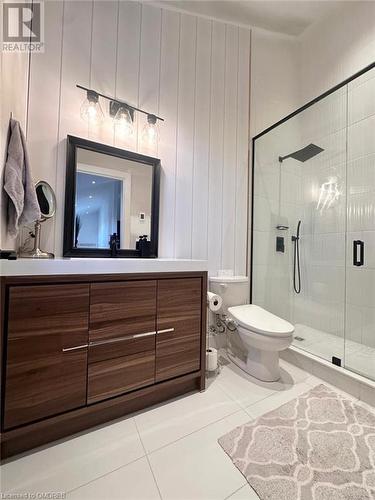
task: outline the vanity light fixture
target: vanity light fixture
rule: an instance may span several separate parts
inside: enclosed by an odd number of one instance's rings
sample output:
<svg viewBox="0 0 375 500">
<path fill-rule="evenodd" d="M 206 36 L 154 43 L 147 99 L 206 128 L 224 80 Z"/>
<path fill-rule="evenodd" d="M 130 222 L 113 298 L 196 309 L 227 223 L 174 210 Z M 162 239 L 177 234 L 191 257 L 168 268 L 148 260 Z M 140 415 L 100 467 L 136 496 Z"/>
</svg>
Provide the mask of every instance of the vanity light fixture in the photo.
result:
<svg viewBox="0 0 375 500">
<path fill-rule="evenodd" d="M 157 124 L 157 117 L 154 115 L 149 114 L 148 116 L 147 114 L 147 122 L 144 127 L 143 129 L 142 136 L 142 141 L 149 146 L 153 146 L 157 144 L 159 137 L 159 132 Z"/>
<path fill-rule="evenodd" d="M 164 119 L 139 108 L 133 106 L 124 101 L 119 100 L 96 91 L 77 84 L 76 86 L 87 92 L 87 97 L 81 107 L 81 115 L 84 120 L 99 123 L 104 117 L 99 101 L 99 97 L 109 101 L 109 116 L 113 119 L 115 128 L 123 135 L 129 137 L 134 133 L 134 126 L 135 112 L 147 115 L 147 122 L 143 128 L 142 139 L 147 145 L 152 146 L 157 144 L 159 137 L 158 121 L 164 121 Z"/>
<path fill-rule="evenodd" d="M 114 124 L 116 131 L 125 137 L 129 137 L 133 135 L 134 131 L 134 113 L 131 109 L 124 105 L 119 104 L 114 101 L 110 101 L 110 114 L 113 118 Z"/>
<path fill-rule="evenodd" d="M 80 111 L 82 119 L 86 121 L 91 124 L 97 124 L 101 123 L 104 119 L 104 114 L 101 108 L 99 101 L 99 96 L 97 92 L 91 90 L 87 90 L 87 94 L 86 98 L 82 104 Z"/>
</svg>

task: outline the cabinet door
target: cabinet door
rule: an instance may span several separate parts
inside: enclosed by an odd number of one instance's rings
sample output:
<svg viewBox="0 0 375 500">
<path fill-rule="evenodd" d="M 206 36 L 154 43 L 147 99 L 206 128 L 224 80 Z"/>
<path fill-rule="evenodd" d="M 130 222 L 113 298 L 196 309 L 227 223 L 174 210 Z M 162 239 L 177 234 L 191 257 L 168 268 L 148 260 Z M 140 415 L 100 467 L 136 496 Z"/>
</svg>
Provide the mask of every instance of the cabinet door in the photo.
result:
<svg viewBox="0 0 375 500">
<path fill-rule="evenodd" d="M 200 366 L 201 322 L 202 288 L 201 278 L 184 278 L 180 279 L 158 280 L 157 309 L 156 363 L 156 381 L 162 381 L 180 375 L 199 370 Z"/>
<path fill-rule="evenodd" d="M 99 283 L 91 285 L 90 322 L 90 342 L 97 342 L 107 340 L 113 340 L 117 338 L 123 338 L 124 336 L 155 331 L 156 309 L 156 280 L 140 280 L 138 281 Z"/>
<path fill-rule="evenodd" d="M 89 346 L 88 399 L 89 404 L 142 387 L 153 384 L 155 380 L 155 348 L 156 326 L 156 289 L 157 283 L 154 279 L 124 282 L 92 284 L 91 292 Z"/>
<path fill-rule="evenodd" d="M 122 394 L 154 383 L 155 377 L 155 346 L 153 341 L 153 346 L 152 350 L 142 352 L 101 361 L 89 364 L 88 379 L 88 404 L 89 404 Z"/>
<path fill-rule="evenodd" d="M 5 391 L 5 409 L 4 422 L 5 428 L 13 427 L 79 407 L 86 404 L 89 289 L 89 285 L 47 285 L 10 287 L 9 296 L 7 356 Z"/>
</svg>

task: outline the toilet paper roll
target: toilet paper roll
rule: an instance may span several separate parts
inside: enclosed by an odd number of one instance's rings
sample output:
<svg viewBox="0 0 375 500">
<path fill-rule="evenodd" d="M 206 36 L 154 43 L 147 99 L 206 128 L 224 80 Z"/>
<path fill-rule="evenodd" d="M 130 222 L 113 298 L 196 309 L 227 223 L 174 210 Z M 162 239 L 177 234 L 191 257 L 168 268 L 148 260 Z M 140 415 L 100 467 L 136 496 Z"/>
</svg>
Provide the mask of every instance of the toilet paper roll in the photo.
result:
<svg viewBox="0 0 375 500">
<path fill-rule="evenodd" d="M 209 308 L 212 312 L 216 312 L 220 310 L 222 305 L 222 298 L 218 295 L 211 292 L 207 292 L 207 303 Z"/>
<path fill-rule="evenodd" d="M 218 354 L 216 349 L 214 348 L 208 348 L 206 351 L 206 367 L 207 371 L 213 371 L 217 369 L 218 365 Z"/>
</svg>

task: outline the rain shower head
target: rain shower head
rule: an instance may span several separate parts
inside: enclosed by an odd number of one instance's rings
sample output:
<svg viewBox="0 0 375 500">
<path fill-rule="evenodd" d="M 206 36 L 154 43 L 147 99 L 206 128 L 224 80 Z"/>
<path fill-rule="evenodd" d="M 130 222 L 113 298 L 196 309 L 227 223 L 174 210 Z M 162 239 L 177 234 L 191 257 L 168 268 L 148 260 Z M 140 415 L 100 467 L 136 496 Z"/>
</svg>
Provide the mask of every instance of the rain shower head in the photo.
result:
<svg viewBox="0 0 375 500">
<path fill-rule="evenodd" d="M 285 159 L 290 158 L 292 158 L 298 161 L 303 162 L 304 162 L 312 158 L 323 151 L 325 150 L 316 145 L 311 143 L 303 148 L 290 154 L 283 157 L 279 156 L 279 162 L 282 163 Z"/>
</svg>

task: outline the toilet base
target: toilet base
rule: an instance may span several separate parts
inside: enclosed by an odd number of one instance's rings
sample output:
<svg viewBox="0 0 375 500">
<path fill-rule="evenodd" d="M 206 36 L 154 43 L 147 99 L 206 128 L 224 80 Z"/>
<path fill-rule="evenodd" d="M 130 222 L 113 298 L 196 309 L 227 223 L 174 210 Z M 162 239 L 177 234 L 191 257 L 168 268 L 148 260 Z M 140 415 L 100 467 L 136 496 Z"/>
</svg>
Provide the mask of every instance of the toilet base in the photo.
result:
<svg viewBox="0 0 375 500">
<path fill-rule="evenodd" d="M 251 347 L 247 354 L 246 363 L 229 352 L 228 355 L 231 360 L 244 371 L 254 377 L 262 381 L 269 382 L 274 382 L 279 380 L 281 376 L 280 374 L 279 361 L 279 351 L 267 351 Z"/>
</svg>

